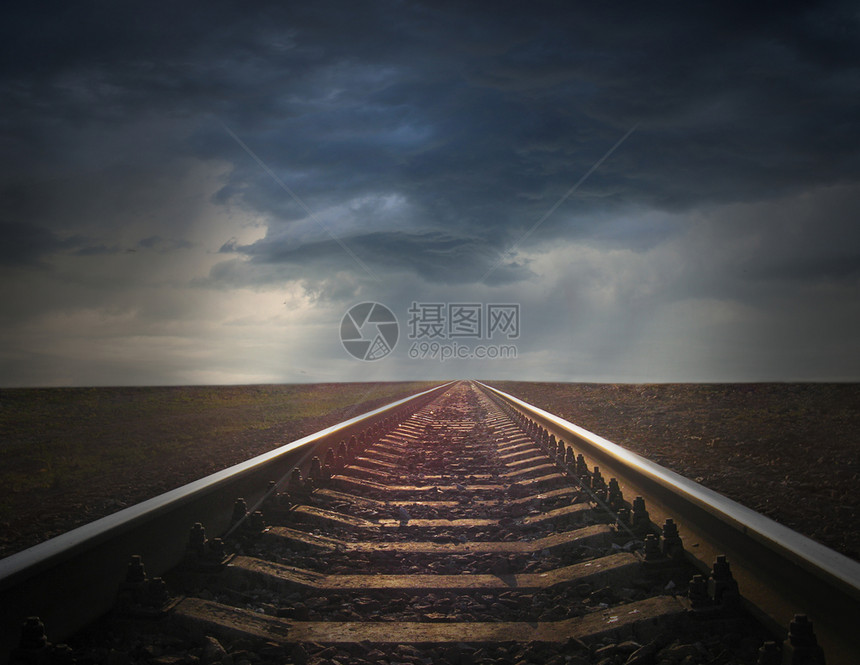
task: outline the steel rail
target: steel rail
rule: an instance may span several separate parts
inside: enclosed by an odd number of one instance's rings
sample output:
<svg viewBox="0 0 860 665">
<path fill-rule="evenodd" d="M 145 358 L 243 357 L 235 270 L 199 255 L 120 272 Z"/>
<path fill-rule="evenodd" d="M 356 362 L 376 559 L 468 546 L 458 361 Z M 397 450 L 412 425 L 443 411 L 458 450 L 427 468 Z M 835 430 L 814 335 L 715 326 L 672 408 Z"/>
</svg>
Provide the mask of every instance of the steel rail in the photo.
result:
<svg viewBox="0 0 860 665">
<path fill-rule="evenodd" d="M 56 644 L 109 610 L 125 577 L 126 568 L 131 555 L 140 554 L 150 577 L 158 576 L 178 564 L 184 556 L 191 526 L 200 521 L 209 535 L 221 535 L 230 525 L 236 499 L 243 496 L 250 506 L 259 503 L 271 489 L 270 482 L 283 483 L 295 467 L 306 469 L 312 456 L 407 408 L 425 403 L 443 392 L 455 382 L 450 382 L 370 411 L 178 488 L 90 523 L 0 560 L 0 662 L 5 662 L 18 642 L 22 623 L 27 616 L 39 616 L 45 623 L 49 639 Z"/>
<path fill-rule="evenodd" d="M 860 663 L 860 564 L 728 498 L 553 414 L 481 382 L 475 382 L 487 392 L 536 422 L 584 456 L 591 466 L 599 466 L 602 476 L 617 478 L 625 497 L 643 496 L 652 520 L 658 525 L 671 516 L 678 524 L 685 551 L 693 564 L 703 571 L 709 570 L 717 554 L 726 554 L 742 594 L 753 612 L 784 637 L 795 612 L 805 614 L 813 621 L 819 644 L 823 647 L 829 663 Z"/>
</svg>

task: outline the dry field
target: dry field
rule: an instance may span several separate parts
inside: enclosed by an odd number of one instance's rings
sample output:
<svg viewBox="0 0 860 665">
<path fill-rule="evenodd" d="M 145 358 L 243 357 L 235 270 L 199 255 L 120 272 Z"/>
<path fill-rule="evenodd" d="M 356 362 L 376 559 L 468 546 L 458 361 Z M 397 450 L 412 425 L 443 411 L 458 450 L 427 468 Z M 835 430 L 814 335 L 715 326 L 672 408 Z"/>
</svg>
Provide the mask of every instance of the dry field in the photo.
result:
<svg viewBox="0 0 860 665">
<path fill-rule="evenodd" d="M 29 389 L 0 391 L 0 556 L 5 556 L 67 530 L 229 466 L 327 426 L 436 384 L 420 383 L 389 383 L 214 387 Z M 647 385 L 500 382 L 490 383 L 700 482 L 857 560 L 860 556 L 860 384 L 667 384 Z"/>
<path fill-rule="evenodd" d="M 495 381 L 488 383 L 589 430 L 723 494 L 854 559 L 860 559 L 860 384 L 582 384 Z"/>
<path fill-rule="evenodd" d="M 0 558 L 93 520 L 182 485 L 369 410 L 439 383 L 412 382 L 408 383 L 357 383 L 204 387 L 1 389 L 0 399 Z"/>
</svg>

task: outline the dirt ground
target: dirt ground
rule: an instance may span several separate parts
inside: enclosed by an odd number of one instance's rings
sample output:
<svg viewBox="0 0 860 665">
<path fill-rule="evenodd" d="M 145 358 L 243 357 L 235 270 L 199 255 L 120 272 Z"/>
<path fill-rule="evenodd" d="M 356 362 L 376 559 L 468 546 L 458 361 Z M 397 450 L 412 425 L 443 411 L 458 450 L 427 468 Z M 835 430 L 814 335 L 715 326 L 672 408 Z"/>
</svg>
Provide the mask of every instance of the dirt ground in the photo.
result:
<svg viewBox="0 0 860 665">
<path fill-rule="evenodd" d="M 426 383 L 392 384 L 318 384 L 311 386 L 278 386 L 0 390 L 0 557 L 4 556 L 385 403 L 431 386 Z M 497 387 L 567 419 L 697 481 L 855 559 L 860 559 L 860 388 L 859 384 L 667 384 L 647 385 L 490 382 Z"/>
<path fill-rule="evenodd" d="M 436 382 L 392 382 L 283 385 L 98 388 L 0 389 L 0 558 L 109 514 L 225 468 L 382 405 L 432 387 Z"/>
<path fill-rule="evenodd" d="M 850 557 L 860 560 L 860 411 L 860 384 L 656 384 L 650 385 L 541 383 L 497 381 L 489 384 L 562 417 L 704 485 Z"/>
</svg>

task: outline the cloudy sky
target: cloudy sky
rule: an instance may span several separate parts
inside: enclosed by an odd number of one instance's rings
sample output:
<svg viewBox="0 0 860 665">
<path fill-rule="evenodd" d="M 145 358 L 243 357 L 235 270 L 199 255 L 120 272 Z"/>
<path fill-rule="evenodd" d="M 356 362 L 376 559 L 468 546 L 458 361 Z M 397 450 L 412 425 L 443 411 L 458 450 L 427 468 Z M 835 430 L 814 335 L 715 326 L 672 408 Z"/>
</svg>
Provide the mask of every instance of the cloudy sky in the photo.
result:
<svg viewBox="0 0 860 665">
<path fill-rule="evenodd" d="M 295 382 L 471 377 L 572 381 L 860 380 L 860 12 L 850 3 L 715 3 L 703 9 L 690 3 L 333 2 L 27 3 L 6 11 L 0 34 L 0 386 Z M 344 313 L 362 301 L 384 303 L 399 321 L 398 345 L 385 357 L 368 363 L 350 356 L 340 340 Z M 410 359 L 429 341 L 474 352 L 478 344 L 514 343 L 516 359 Z M 440 328 L 429 327 L 432 304 L 480 306 L 483 339 L 457 337 L 453 309 L 441 308 Z M 489 304 L 519 304 L 519 337 L 487 336 Z M 379 326 L 369 321 L 357 331 L 370 341 Z"/>
</svg>

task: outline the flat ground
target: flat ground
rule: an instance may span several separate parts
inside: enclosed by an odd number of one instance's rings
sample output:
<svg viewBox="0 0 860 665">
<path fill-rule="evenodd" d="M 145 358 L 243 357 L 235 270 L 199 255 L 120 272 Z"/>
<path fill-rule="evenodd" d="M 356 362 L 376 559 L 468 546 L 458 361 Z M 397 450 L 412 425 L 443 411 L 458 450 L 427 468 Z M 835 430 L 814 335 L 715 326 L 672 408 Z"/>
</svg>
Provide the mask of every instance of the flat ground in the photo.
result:
<svg viewBox="0 0 860 665">
<path fill-rule="evenodd" d="M 161 493 L 388 402 L 434 385 L 429 383 L 370 383 L 267 386 L 0 390 L 0 556 L 5 556 L 65 531 Z M 643 385 L 492 382 L 495 386 L 565 418 L 722 493 L 855 559 L 860 559 L 860 389 L 859 384 L 673 384 Z"/>
<path fill-rule="evenodd" d="M 402 397 L 421 391 L 439 383 L 416 382 L 408 383 L 362 383 L 204 387 L 26 389 L 0 389 L 0 557 L 7 556 L 49 538 L 242 461 Z"/>
<path fill-rule="evenodd" d="M 860 384 L 656 384 L 650 385 L 541 383 L 497 381 L 491 385 L 566 419 L 731 498 L 854 559 L 860 559 Z"/>
</svg>

